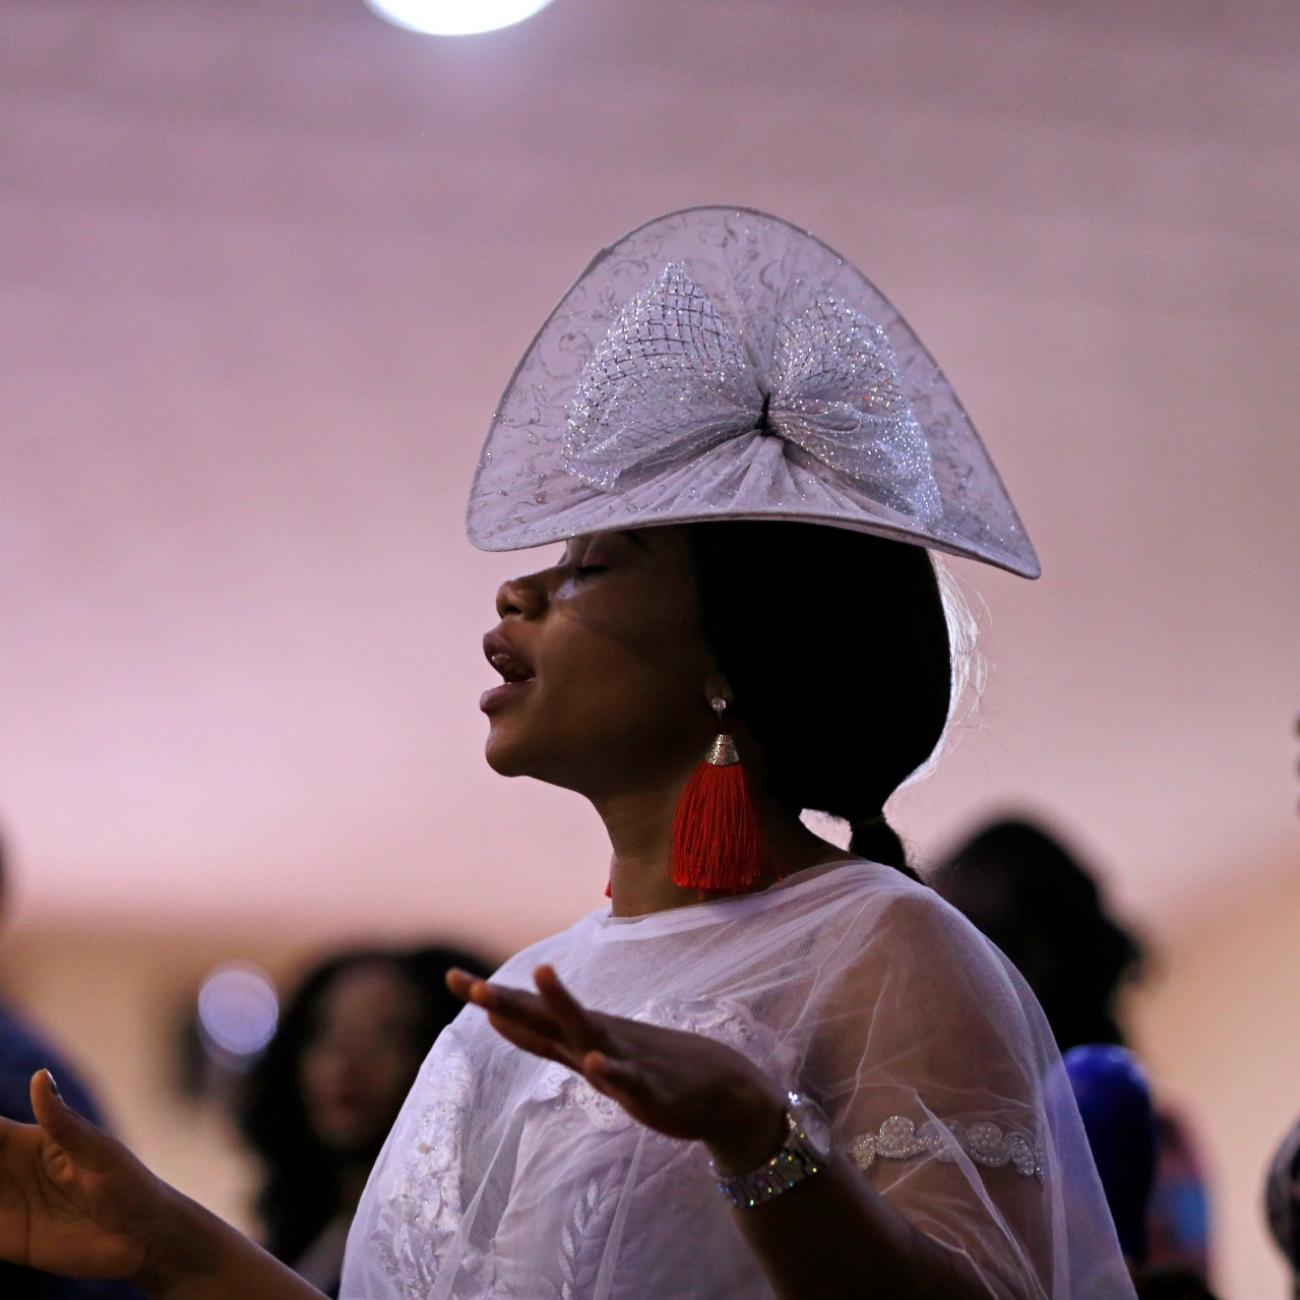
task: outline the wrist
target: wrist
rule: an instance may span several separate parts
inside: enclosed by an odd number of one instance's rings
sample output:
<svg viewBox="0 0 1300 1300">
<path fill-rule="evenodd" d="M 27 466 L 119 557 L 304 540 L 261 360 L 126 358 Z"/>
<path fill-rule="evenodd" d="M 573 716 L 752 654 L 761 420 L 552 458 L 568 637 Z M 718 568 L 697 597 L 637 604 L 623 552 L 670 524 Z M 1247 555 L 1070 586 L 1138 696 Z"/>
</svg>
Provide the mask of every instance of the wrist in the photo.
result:
<svg viewBox="0 0 1300 1300">
<path fill-rule="evenodd" d="M 197 1203 L 170 1186 L 165 1188 L 162 1212 L 149 1244 L 141 1271 L 135 1282 L 149 1296 L 162 1300 L 188 1282 L 213 1271 L 213 1265 L 220 1255 L 220 1230 L 227 1226 Z"/>
<path fill-rule="evenodd" d="M 814 1100 L 803 1094 L 791 1090 L 787 1095 L 782 1117 L 786 1132 L 783 1141 L 774 1153 L 744 1172 L 737 1173 L 714 1164 L 713 1169 L 719 1190 L 737 1210 L 754 1210 L 823 1171 L 831 1157 L 831 1129 L 827 1117 Z"/>
<path fill-rule="evenodd" d="M 724 1122 L 705 1142 L 717 1172 L 725 1177 L 747 1173 L 762 1165 L 780 1150 L 787 1131 L 786 1112 L 786 1094 L 765 1080 L 744 1080 L 733 1089 L 721 1109 Z"/>
</svg>

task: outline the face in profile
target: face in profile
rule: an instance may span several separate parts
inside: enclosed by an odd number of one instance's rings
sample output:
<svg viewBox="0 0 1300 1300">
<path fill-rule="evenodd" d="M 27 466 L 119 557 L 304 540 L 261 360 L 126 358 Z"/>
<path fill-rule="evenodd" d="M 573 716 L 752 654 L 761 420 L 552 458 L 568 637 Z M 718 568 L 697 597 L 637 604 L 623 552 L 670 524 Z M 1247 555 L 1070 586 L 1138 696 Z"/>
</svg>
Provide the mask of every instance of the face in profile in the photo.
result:
<svg viewBox="0 0 1300 1300">
<path fill-rule="evenodd" d="M 504 775 L 529 775 L 598 798 L 641 784 L 676 779 L 699 759 L 715 729 L 707 698 L 721 687 L 701 631 L 696 586 L 685 530 L 670 527 L 578 537 L 570 541 L 554 565 L 503 584 L 497 596 L 498 627 L 485 638 L 485 654 L 504 679 L 479 702 L 491 723 L 486 752 L 490 766 Z"/>
<path fill-rule="evenodd" d="M 308 1038 L 299 1059 L 298 1080 L 308 1127 L 322 1145 L 340 1155 L 368 1155 L 384 1140 L 416 1075 L 423 1055 L 419 1037 L 421 1009 L 416 992 L 393 966 L 377 960 L 344 968 L 327 983 L 317 1001 Z"/>
</svg>

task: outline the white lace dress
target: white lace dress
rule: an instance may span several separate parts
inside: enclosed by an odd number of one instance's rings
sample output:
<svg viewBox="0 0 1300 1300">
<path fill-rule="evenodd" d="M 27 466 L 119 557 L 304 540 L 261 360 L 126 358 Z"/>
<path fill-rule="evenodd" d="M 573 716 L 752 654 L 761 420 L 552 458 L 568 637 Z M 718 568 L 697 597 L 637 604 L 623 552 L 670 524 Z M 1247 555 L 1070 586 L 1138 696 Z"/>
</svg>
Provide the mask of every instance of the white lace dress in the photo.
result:
<svg viewBox="0 0 1300 1300">
<path fill-rule="evenodd" d="M 973 1264 L 992 1297 L 1075 1299 L 1132 1296 L 1071 1095 L 1041 1010 L 1002 956 L 935 894 L 887 867 L 854 861 L 802 871 L 764 893 L 634 918 L 613 918 L 604 908 L 510 959 L 494 978 L 526 988 L 537 963 L 551 962 L 576 996 L 592 1008 L 720 1038 L 762 1065 L 773 1079 L 817 1098 L 832 1120 L 835 1138 L 875 1187 L 927 1234 Z M 502 1041 L 478 1009 L 465 1009 L 433 1047 L 371 1176 L 349 1237 L 342 1300 L 636 1300 L 773 1295 L 708 1172 L 705 1149 L 648 1131 L 570 1072 Z"/>
</svg>

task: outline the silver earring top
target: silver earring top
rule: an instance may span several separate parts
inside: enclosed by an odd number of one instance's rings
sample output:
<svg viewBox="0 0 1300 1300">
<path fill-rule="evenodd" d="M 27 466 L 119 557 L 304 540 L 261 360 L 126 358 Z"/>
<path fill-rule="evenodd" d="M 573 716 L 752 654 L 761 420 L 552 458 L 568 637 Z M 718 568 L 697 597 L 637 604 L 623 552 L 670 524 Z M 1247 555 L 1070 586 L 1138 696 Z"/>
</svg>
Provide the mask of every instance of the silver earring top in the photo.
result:
<svg viewBox="0 0 1300 1300">
<path fill-rule="evenodd" d="M 710 698 L 710 706 L 718 717 L 721 718 L 727 709 L 728 703 L 726 699 L 721 696 Z"/>
</svg>

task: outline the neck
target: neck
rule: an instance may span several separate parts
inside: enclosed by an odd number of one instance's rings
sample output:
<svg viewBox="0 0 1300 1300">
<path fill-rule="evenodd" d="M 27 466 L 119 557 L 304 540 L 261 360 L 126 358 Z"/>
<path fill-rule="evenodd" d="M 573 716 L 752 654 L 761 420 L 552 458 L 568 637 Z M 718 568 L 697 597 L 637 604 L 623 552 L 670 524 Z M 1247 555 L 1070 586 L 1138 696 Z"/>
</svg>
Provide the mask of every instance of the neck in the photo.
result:
<svg viewBox="0 0 1300 1300">
<path fill-rule="evenodd" d="M 672 825 L 677 802 L 685 781 L 685 777 L 661 786 L 615 794 L 593 801 L 606 827 L 612 847 L 610 874 L 612 914 L 619 917 L 638 916 L 705 901 L 720 896 L 705 890 L 683 888 L 673 883 L 672 848 Z M 846 853 L 811 833 L 799 819 L 756 790 L 759 815 L 777 868 L 756 883 L 750 893 L 766 889 L 784 876 L 809 867 L 843 859 Z"/>
<path fill-rule="evenodd" d="M 348 1160 L 339 1167 L 340 1213 L 350 1217 L 356 1211 L 370 1174 L 372 1162 L 364 1160 Z"/>
</svg>

